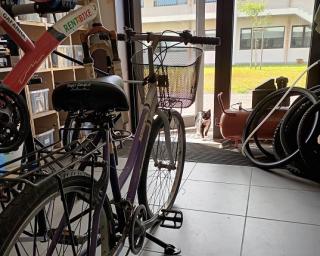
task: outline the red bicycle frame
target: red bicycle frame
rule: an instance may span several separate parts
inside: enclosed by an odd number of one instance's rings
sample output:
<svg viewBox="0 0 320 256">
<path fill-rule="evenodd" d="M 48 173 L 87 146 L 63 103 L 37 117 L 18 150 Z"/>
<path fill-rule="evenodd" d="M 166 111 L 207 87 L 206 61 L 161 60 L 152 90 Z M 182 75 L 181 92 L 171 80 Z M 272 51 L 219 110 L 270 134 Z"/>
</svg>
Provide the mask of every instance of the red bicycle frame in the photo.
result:
<svg viewBox="0 0 320 256">
<path fill-rule="evenodd" d="M 9 36 L 24 52 L 23 56 L 9 74 L 4 77 L 3 84 L 15 92 L 19 94 L 23 89 L 41 64 L 58 45 L 67 37 L 84 25 L 94 20 L 98 15 L 98 20 L 100 17 L 96 3 L 91 3 L 71 12 L 56 23 L 45 32 L 42 35 L 34 44 L 17 23 L 4 9 L 0 7 L 0 25 Z"/>
</svg>

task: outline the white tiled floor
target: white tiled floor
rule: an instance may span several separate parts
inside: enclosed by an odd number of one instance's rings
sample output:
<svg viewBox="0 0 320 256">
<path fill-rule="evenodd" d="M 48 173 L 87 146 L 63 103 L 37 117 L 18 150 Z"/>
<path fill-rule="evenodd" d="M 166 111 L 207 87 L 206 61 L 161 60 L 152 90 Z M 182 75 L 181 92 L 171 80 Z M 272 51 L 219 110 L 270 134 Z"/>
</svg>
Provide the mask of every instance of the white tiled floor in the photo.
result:
<svg viewBox="0 0 320 256">
<path fill-rule="evenodd" d="M 196 163 L 187 163 L 184 178 L 180 192 L 177 198 L 175 206 L 184 212 L 184 224 L 180 230 L 174 230 L 159 228 L 154 232 L 158 237 L 181 248 L 183 256 L 234 256 L 320 256 L 320 185 L 291 175 L 282 170 L 276 170 L 272 172 L 267 172 L 254 167 L 233 166 Z M 146 256 L 158 256 L 163 255 L 160 247 L 148 241 L 141 255 Z"/>
<path fill-rule="evenodd" d="M 296 177 L 282 170 L 276 170 L 272 172 L 267 172 L 254 167 L 220 165 L 186 162 L 181 188 L 176 200 L 175 207 L 181 210 L 184 214 L 184 222 L 182 228 L 177 230 L 158 228 L 153 232 L 157 237 L 180 248 L 183 256 L 320 256 L 320 185 L 316 183 Z M 161 256 L 163 251 L 160 247 L 148 240 L 139 256 Z M 126 159 L 119 159 L 119 169 L 123 168 Z M 127 246 L 121 255 L 126 255 Z"/>
</svg>

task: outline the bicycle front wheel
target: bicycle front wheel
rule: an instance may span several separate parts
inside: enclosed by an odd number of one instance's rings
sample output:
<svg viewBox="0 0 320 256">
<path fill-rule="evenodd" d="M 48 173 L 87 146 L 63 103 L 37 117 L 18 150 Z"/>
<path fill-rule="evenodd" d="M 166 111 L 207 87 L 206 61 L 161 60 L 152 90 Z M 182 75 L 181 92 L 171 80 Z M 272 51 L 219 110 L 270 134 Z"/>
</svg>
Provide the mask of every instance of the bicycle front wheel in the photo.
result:
<svg viewBox="0 0 320 256">
<path fill-rule="evenodd" d="M 138 195 L 139 203 L 145 205 L 149 218 L 158 213 L 163 209 L 170 210 L 173 205 L 179 189 L 182 177 L 184 166 L 186 147 L 186 143 L 185 128 L 183 120 L 180 114 L 174 110 L 165 110 L 166 112 L 170 128 L 170 142 L 173 159 L 173 163 L 171 163 L 166 144 L 164 122 L 160 116 L 157 116 L 153 121 L 149 141 L 147 147 L 142 170 L 140 180 L 138 191 Z"/>
<path fill-rule="evenodd" d="M 83 172 L 79 171 L 69 171 L 61 175 L 65 196 L 70 217 L 70 223 L 72 232 L 69 231 L 64 216 L 64 210 L 58 186 L 57 180 L 53 179 L 38 187 L 29 187 L 24 190 L 21 195 L 14 200 L 0 215 L 1 230 L 0 235 L 0 255 L 6 256 L 25 255 L 87 255 L 88 239 L 89 233 L 92 234 L 91 229 L 88 224 L 93 215 L 93 211 L 90 207 L 89 201 L 91 190 L 91 178 Z M 96 253 L 96 255 L 107 255 L 110 251 L 108 221 L 107 214 L 108 210 L 105 204 L 100 216 L 100 234 L 97 236 L 106 243 L 96 251 L 101 251 L 101 254 Z M 72 239 L 71 233 L 73 234 L 74 248 L 72 245 Z M 58 232 L 61 223 L 62 230 Z M 50 249 L 53 252 L 49 253 Z"/>
</svg>

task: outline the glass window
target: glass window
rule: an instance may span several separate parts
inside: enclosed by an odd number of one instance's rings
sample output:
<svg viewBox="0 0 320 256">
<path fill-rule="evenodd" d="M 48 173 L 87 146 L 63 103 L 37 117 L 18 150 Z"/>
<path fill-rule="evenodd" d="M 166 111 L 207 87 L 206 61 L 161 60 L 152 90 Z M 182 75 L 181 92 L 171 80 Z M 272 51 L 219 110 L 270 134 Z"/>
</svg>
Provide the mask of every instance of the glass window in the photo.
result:
<svg viewBox="0 0 320 256">
<path fill-rule="evenodd" d="M 167 6 L 178 5 L 187 4 L 187 0 L 154 0 L 154 6 Z"/>
<path fill-rule="evenodd" d="M 311 35 L 311 30 L 310 26 L 306 25 L 302 26 L 294 26 L 292 27 L 291 44 L 291 48 L 306 48 L 310 47 Z"/>
<path fill-rule="evenodd" d="M 272 49 L 283 48 L 284 46 L 284 27 L 270 27 L 262 30 L 263 32 L 264 45 L 264 49 Z"/>
<path fill-rule="evenodd" d="M 240 50 L 244 50 L 251 49 L 251 41 L 252 33 L 252 29 L 243 28 L 242 30 L 241 28 L 240 37 Z"/>
<path fill-rule="evenodd" d="M 240 50 L 246 50 L 251 49 L 251 38 L 253 34 L 253 44 L 254 42 L 253 48 L 256 49 L 260 49 L 262 40 L 263 38 L 263 48 L 266 49 L 274 49 L 283 48 L 284 44 L 284 27 L 268 27 L 264 28 L 254 28 L 254 33 L 252 33 L 252 29 L 251 28 L 247 28 L 241 29 L 240 40 Z"/>
</svg>

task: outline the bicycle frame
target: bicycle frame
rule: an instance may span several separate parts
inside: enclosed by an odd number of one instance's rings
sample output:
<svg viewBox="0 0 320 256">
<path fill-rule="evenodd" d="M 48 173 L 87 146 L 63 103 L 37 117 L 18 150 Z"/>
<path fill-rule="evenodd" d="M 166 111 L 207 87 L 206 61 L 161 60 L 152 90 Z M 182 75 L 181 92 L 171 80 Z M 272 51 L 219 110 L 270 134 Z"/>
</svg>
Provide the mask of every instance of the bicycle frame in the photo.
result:
<svg viewBox="0 0 320 256">
<path fill-rule="evenodd" d="M 96 2 L 83 6 L 76 10 L 72 11 L 67 15 L 58 21 L 51 27 L 34 43 L 30 39 L 24 32 L 13 18 L 0 6 L 0 25 L 4 30 L 12 39 L 24 52 L 24 56 L 18 62 L 9 74 L 3 79 L 3 84 L 15 92 L 19 94 L 23 89 L 41 64 L 58 45 L 67 37 L 84 25 L 91 22 L 100 22 L 99 4 Z"/>
<path fill-rule="evenodd" d="M 110 162 L 110 183 L 116 207 L 120 229 L 124 228 L 125 223 L 124 216 L 125 213 L 123 209 L 117 207 L 117 203 L 120 203 L 121 197 L 121 190 L 128 179 L 129 175 L 132 174 L 127 194 L 126 200 L 133 205 L 137 191 L 142 167 L 154 116 L 158 115 L 163 121 L 164 126 L 165 144 L 170 162 L 170 164 L 174 164 L 173 156 L 171 151 L 170 126 L 168 118 L 165 112 L 158 108 L 157 82 L 152 82 L 148 83 L 149 87 L 147 93 L 139 119 L 138 125 L 131 149 L 126 162 L 125 166 L 118 179 L 116 167 L 112 165 L 114 161 Z M 159 42 L 155 41 L 148 46 L 149 70 L 149 75 L 151 78 L 154 74 L 153 53 L 155 48 L 158 43 Z M 145 228 L 148 229 L 152 227 L 158 220 L 158 216 L 156 213 L 151 219 L 144 221 Z M 121 242 L 114 253 L 118 255 L 122 249 L 125 241 Z M 113 157 L 113 151 L 110 152 L 110 147 L 105 146 L 106 155 L 111 155 L 111 160 Z"/>
<path fill-rule="evenodd" d="M 94 3 L 91 2 L 70 13 L 58 21 L 43 34 L 34 44 L 30 39 L 4 9 L 0 7 L 0 25 L 8 34 L 17 45 L 24 51 L 24 55 L 8 75 L 3 79 L 3 84 L 15 92 L 20 93 L 41 64 L 50 53 L 66 38 L 82 26 L 88 23 L 100 22 L 99 3 L 100 0 Z M 107 168 L 110 174 L 110 181 L 114 197 L 120 196 L 120 191 L 131 173 L 132 174 L 126 200 L 133 204 L 137 192 L 141 170 L 154 116 L 158 105 L 157 91 L 156 82 L 149 84 L 149 89 L 142 110 L 133 144 L 123 171 L 118 178 L 115 168 L 110 167 L 109 163 Z M 95 251 L 99 226 L 100 214 L 104 199 L 96 206 L 94 211 L 92 231 L 93 235 L 89 251 L 89 255 L 95 255 Z M 158 110 L 157 114 L 164 120 L 166 143 L 167 149 L 170 149 L 170 134 L 169 123 L 164 113 Z M 115 162 L 110 159 L 113 153 L 110 146 L 106 145 L 104 148 L 104 160 L 108 163 Z M 150 65 L 149 70 L 150 75 L 154 75 L 154 70 L 152 58 L 155 45 L 149 45 L 149 61 Z M 157 217 L 157 216 L 146 222 L 146 227 L 151 227 L 154 223 Z M 58 229 L 63 227 L 65 223 L 65 216 L 61 221 Z M 171 150 L 168 150 L 171 162 L 173 158 Z M 121 250 L 123 245 L 119 245 L 117 252 Z M 107 135 L 107 145 L 111 136 Z M 53 247 L 57 241 L 57 238 L 52 243 Z M 106 186 L 102 188 L 106 194 Z"/>
</svg>

